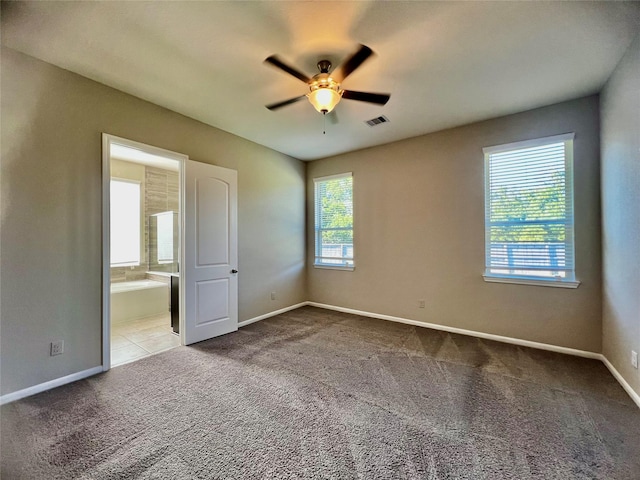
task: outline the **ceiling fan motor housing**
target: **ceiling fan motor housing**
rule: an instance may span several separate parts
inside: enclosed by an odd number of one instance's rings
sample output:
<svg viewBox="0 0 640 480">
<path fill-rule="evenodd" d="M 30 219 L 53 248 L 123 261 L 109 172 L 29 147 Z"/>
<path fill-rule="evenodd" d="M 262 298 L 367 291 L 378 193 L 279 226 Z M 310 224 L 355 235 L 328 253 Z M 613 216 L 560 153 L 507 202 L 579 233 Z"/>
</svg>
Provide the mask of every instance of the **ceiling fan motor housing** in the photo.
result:
<svg viewBox="0 0 640 480">
<path fill-rule="evenodd" d="M 315 90 L 326 88 L 334 90 L 339 93 L 340 89 L 340 84 L 334 81 L 328 73 L 319 73 L 313 77 L 311 82 L 309 84 L 309 88 L 311 92 Z"/>
<path fill-rule="evenodd" d="M 311 103 L 317 111 L 323 114 L 327 114 L 333 110 L 340 100 L 342 96 L 342 92 L 340 88 L 340 84 L 332 79 L 328 71 L 331 69 L 331 62 L 327 60 L 320 60 L 317 65 L 320 72 L 314 76 L 309 84 L 310 91 L 307 95 Z"/>
</svg>

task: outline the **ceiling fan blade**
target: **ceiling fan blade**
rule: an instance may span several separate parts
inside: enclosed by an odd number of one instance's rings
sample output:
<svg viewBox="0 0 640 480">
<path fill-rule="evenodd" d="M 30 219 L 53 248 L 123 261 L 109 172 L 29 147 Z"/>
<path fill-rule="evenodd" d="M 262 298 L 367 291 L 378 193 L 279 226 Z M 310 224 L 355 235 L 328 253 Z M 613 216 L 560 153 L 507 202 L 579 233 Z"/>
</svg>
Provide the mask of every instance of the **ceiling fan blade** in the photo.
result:
<svg viewBox="0 0 640 480">
<path fill-rule="evenodd" d="M 344 90 L 341 98 L 352 100 L 362 101 L 376 104 L 385 105 L 390 98 L 390 94 L 375 93 L 363 92 L 348 90 Z"/>
<path fill-rule="evenodd" d="M 332 72 L 331 76 L 336 82 L 340 83 L 374 53 L 369 47 L 361 44 L 359 50 L 346 60 L 337 68 Z"/>
<path fill-rule="evenodd" d="M 270 110 L 275 110 L 280 108 L 297 102 L 306 98 L 307 98 L 305 94 L 301 96 L 297 97 L 276 103 L 268 105 L 266 105 L 266 108 Z"/>
<path fill-rule="evenodd" d="M 292 67 L 286 64 L 282 61 L 275 55 L 273 55 L 265 59 L 265 63 L 268 63 L 276 67 L 293 76 L 306 83 L 308 83 L 312 80 L 309 77 Z"/>
</svg>

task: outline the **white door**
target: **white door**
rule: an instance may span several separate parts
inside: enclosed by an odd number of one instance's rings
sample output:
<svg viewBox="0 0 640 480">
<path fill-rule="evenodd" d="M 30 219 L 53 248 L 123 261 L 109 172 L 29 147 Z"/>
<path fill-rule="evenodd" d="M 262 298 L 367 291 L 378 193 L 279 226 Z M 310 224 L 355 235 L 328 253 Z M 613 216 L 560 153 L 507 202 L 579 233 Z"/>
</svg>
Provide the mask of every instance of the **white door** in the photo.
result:
<svg viewBox="0 0 640 480">
<path fill-rule="evenodd" d="M 185 200 L 184 263 L 180 274 L 183 279 L 184 344 L 190 344 L 238 330 L 237 232 L 237 171 L 193 161 L 187 160 L 185 164 Z"/>
</svg>

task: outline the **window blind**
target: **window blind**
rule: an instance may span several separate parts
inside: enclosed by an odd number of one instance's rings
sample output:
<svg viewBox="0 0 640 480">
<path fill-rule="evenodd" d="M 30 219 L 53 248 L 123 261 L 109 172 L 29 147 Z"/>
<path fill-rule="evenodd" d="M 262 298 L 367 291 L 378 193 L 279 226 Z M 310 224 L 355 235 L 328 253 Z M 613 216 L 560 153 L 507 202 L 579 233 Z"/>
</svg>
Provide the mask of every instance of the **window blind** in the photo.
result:
<svg viewBox="0 0 640 480">
<path fill-rule="evenodd" d="M 315 195 L 315 265 L 342 268 L 354 268 L 353 223 L 353 178 L 351 173 L 328 176 L 314 179 Z"/>
<path fill-rule="evenodd" d="M 573 133 L 484 149 L 485 157 L 485 200 L 486 266 L 485 275 L 563 281 L 575 281 L 572 154 Z"/>
</svg>

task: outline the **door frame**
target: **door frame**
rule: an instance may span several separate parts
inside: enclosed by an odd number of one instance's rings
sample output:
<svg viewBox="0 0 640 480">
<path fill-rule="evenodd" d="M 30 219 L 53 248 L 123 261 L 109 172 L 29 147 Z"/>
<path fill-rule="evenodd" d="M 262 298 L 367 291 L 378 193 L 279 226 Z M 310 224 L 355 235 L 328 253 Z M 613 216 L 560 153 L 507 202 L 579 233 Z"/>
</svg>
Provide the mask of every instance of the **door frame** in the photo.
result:
<svg viewBox="0 0 640 480">
<path fill-rule="evenodd" d="M 110 190 L 111 168 L 111 144 L 117 144 L 137 149 L 147 153 L 178 161 L 179 169 L 179 223 L 180 233 L 179 264 L 184 266 L 184 253 L 185 231 L 184 227 L 185 183 L 185 165 L 189 157 L 184 154 L 179 153 L 105 133 L 102 133 L 102 367 L 103 371 L 108 371 L 111 367 L 111 341 L 110 336 L 111 332 L 110 285 L 111 281 L 110 268 Z M 184 283 L 181 277 L 179 285 L 180 306 L 179 304 L 180 340 L 181 345 L 185 345 L 184 317 Z"/>
</svg>

